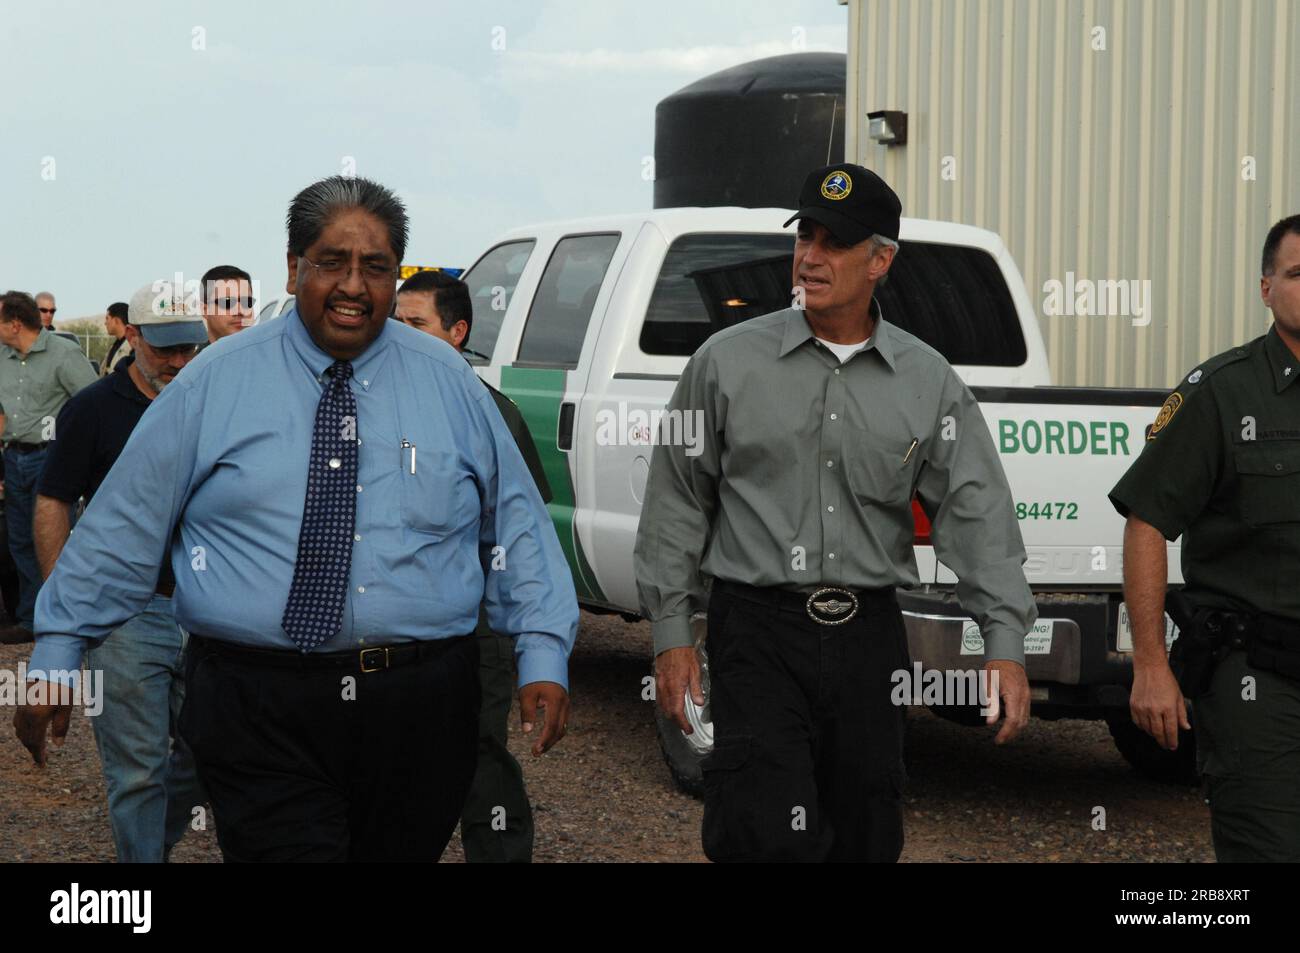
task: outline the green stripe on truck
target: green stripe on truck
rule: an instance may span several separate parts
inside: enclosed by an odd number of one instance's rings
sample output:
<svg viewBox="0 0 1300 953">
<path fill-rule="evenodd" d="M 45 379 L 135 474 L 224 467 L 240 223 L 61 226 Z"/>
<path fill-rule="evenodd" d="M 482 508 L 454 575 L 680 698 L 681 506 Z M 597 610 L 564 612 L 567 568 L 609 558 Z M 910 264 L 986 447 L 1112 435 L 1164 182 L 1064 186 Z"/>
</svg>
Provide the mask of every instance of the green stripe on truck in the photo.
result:
<svg viewBox="0 0 1300 953">
<path fill-rule="evenodd" d="M 565 390 L 566 371 L 557 369 L 521 368 L 502 366 L 500 389 L 517 404 L 537 447 L 553 496 L 548 508 L 571 571 L 579 599 L 599 603 L 606 601 L 579 541 L 574 524 L 576 498 L 567 454 L 557 447 L 559 413 Z"/>
</svg>

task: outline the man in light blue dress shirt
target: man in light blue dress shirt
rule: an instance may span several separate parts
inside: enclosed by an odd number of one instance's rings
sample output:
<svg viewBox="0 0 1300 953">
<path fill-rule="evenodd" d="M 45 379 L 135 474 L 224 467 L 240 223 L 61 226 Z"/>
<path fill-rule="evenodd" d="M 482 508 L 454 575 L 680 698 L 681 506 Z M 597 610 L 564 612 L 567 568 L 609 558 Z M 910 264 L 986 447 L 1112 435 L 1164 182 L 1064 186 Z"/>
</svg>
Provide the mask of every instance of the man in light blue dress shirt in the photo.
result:
<svg viewBox="0 0 1300 953">
<path fill-rule="evenodd" d="M 282 319 L 221 340 L 198 356 L 148 409 L 60 557 L 37 604 L 37 644 L 28 669 L 38 678 L 71 681 L 86 647 L 144 608 L 154 590 L 161 560 L 169 557 L 176 576 L 175 617 L 192 636 L 181 725 L 212 801 L 222 850 L 228 860 L 435 860 L 453 831 L 475 767 L 479 694 L 474 630 L 481 601 L 493 630 L 515 637 L 524 731 L 545 720 L 532 751 L 539 755 L 562 737 L 568 715 L 567 662 L 579 619 L 574 587 L 546 509 L 500 413 L 466 362 L 447 344 L 389 319 L 408 229 L 405 210 L 392 192 L 364 179 L 333 177 L 307 187 L 289 209 L 288 290 L 297 296 L 297 307 Z M 33 704 L 19 709 L 15 729 L 38 763 L 44 763 L 46 728 L 53 720 L 56 742 L 67 730 L 67 708 Z"/>
</svg>

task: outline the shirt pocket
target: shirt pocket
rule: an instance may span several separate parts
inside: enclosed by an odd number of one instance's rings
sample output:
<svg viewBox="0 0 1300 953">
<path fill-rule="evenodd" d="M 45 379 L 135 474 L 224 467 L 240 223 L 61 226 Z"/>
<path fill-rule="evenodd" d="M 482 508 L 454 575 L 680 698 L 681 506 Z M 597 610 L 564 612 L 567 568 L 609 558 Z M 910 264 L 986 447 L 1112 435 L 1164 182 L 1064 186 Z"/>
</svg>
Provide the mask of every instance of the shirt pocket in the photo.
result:
<svg viewBox="0 0 1300 953">
<path fill-rule="evenodd" d="M 450 535 L 477 513 L 477 500 L 473 501 L 472 511 L 464 486 L 468 474 L 460 468 L 454 455 L 415 449 L 415 473 L 411 472 L 412 448 L 402 448 L 399 492 L 403 523 L 408 530 L 443 537 Z"/>
<path fill-rule="evenodd" d="M 1234 451 L 1234 463 L 1240 484 L 1239 498 L 1242 517 L 1253 526 L 1300 522 L 1300 443 L 1290 442 L 1273 445 L 1266 442 L 1251 446 L 1237 446 Z"/>
<path fill-rule="evenodd" d="M 846 433 L 843 458 L 849 487 L 859 502 L 864 505 L 907 506 L 911 497 L 914 471 L 919 455 L 919 445 L 913 450 L 911 441 L 904 441 L 856 427 L 848 427 Z"/>
</svg>

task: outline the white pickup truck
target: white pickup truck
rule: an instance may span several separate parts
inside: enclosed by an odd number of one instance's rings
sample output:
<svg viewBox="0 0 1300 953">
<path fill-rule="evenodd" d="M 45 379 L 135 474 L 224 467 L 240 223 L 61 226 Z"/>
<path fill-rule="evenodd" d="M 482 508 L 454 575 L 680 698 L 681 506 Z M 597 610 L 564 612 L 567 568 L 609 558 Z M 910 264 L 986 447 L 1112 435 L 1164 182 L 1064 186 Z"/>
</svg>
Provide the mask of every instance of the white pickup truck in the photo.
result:
<svg viewBox="0 0 1300 953">
<path fill-rule="evenodd" d="M 539 448 L 555 498 L 549 507 L 584 608 L 636 618 L 639 612 L 632 557 L 657 420 L 689 356 L 710 334 L 734 323 L 789 306 L 793 234 L 780 226 L 791 213 L 784 209 L 687 208 L 512 229 L 480 256 L 465 276 L 475 303 L 470 357 L 482 377 L 512 397 L 521 409 Z M 903 219 L 900 251 L 885 286 L 876 289 L 885 317 L 940 350 L 976 394 L 1009 478 L 1028 555 L 1025 572 L 1038 601 L 1039 621 L 1024 641 L 1035 716 L 1106 718 L 1124 755 L 1140 770 L 1172 780 L 1191 777 L 1191 738 L 1170 756 L 1134 728 L 1127 711 L 1132 641 L 1121 599 L 1122 523 L 1106 495 L 1141 449 L 1164 392 L 1053 387 L 1031 302 L 1018 269 L 996 233 L 944 222 Z M 917 505 L 916 558 L 922 585 L 900 593 L 913 659 L 928 669 L 969 669 L 981 665 L 982 638 L 953 597 L 954 577 L 928 545 L 928 524 Z M 661 718 L 660 734 L 668 762 L 680 784 L 693 790 L 710 739 L 707 706 L 691 714 L 701 728 L 689 738 Z M 1170 547 L 1172 581 L 1179 584 L 1177 544 Z M 965 721 L 971 709 L 940 711 Z"/>
</svg>

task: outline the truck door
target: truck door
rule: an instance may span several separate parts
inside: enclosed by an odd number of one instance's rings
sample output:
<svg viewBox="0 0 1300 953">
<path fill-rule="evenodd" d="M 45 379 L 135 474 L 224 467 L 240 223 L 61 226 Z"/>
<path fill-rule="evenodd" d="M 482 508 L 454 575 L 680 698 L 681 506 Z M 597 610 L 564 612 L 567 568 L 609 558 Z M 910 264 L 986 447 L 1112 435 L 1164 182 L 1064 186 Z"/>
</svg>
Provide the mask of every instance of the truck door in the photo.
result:
<svg viewBox="0 0 1300 953">
<path fill-rule="evenodd" d="M 575 520 L 579 502 L 574 436 L 582 422 L 596 335 L 630 242 L 617 230 L 562 235 L 554 244 L 531 299 L 514 359 L 501 367 L 499 388 L 518 404 L 536 444 L 553 494 L 549 509 L 572 573 L 580 602 L 606 605 Z M 583 446 L 576 455 L 577 465 L 592 448 Z"/>
</svg>

